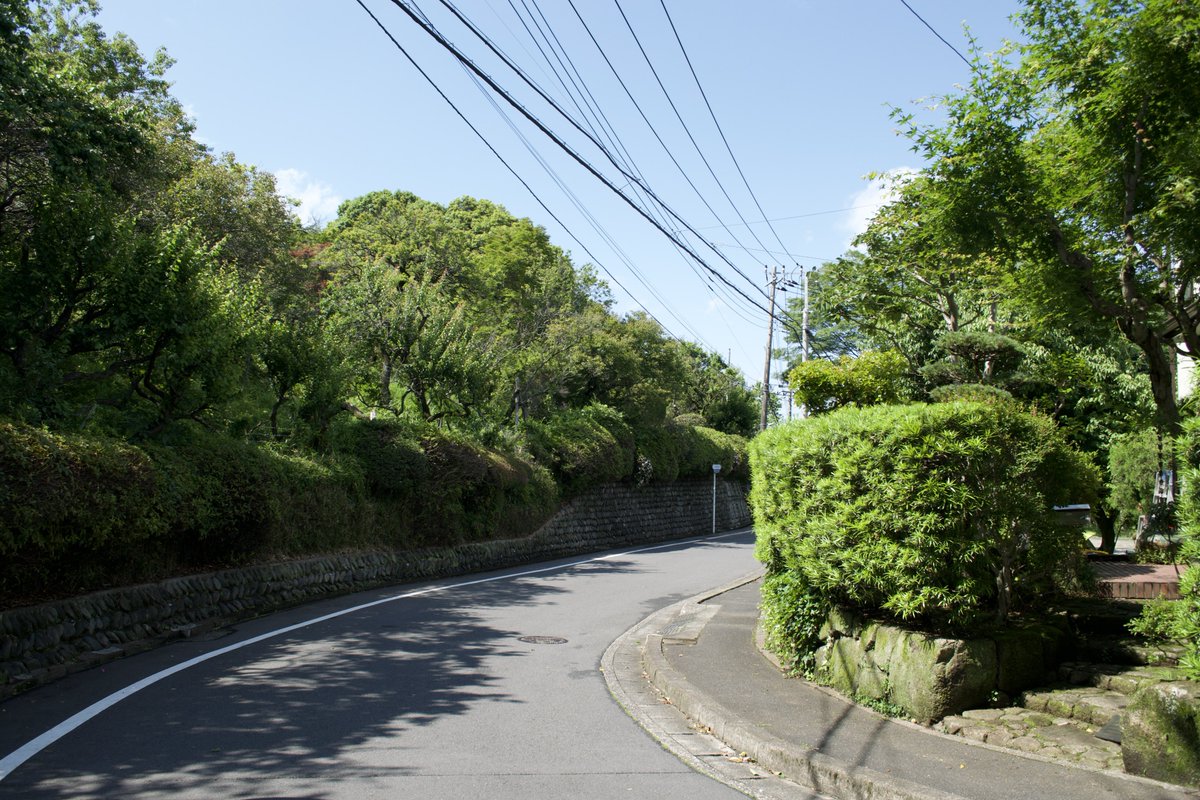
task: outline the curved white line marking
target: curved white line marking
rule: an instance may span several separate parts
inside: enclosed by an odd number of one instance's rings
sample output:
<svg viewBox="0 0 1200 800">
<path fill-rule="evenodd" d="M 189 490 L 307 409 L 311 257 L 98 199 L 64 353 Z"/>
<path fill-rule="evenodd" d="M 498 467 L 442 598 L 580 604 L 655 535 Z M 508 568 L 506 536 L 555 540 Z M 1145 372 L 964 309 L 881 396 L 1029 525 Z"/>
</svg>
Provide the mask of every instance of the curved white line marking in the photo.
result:
<svg viewBox="0 0 1200 800">
<path fill-rule="evenodd" d="M 677 540 L 657 545 L 520 572 L 433 586 L 372 601 L 268 632 L 195 657 L 153 674 L 111 694 L 78 712 L 6 756 L 0 760 L 0 781 L 4 780 L 18 767 L 60 739 L 123 700 L 156 683 L 203 662 L 263 641 L 333 619 L 383 604 L 459 588 L 540 574 L 564 569 L 589 563 L 672 547 L 691 542 L 717 540 L 747 533 L 748 528 L 719 535 Z"/>
</svg>

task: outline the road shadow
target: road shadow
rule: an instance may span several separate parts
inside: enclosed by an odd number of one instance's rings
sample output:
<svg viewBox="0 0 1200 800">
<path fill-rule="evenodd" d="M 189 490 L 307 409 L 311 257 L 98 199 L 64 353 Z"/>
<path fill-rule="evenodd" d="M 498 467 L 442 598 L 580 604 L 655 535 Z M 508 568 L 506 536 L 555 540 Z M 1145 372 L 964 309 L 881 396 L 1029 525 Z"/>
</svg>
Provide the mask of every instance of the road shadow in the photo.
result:
<svg viewBox="0 0 1200 800">
<path fill-rule="evenodd" d="M 415 755 L 405 756 L 404 742 L 419 743 L 422 729 L 445 717 L 463 715 L 483 704 L 520 702 L 502 687 L 496 660 L 528 657 L 531 646 L 518 638 L 532 632 L 503 629 L 488 622 L 489 610 L 543 604 L 568 591 L 556 578 L 579 574 L 602 575 L 640 571 L 644 566 L 617 555 L 534 575 L 516 576 L 376 605 L 223 655 L 156 683 L 71 733 L 0 781 L 0 798 L 101 798 L 160 797 L 182 794 L 243 800 L 266 797 L 257 787 L 295 780 L 299 793 L 280 796 L 318 800 L 334 796 L 343 783 L 416 774 Z M 189 657 L 224 645 L 224 641 L 176 645 Z M 345 607 L 404 592 L 395 589 L 344 599 Z M 376 746 L 389 752 L 365 761 L 362 754 Z"/>
</svg>

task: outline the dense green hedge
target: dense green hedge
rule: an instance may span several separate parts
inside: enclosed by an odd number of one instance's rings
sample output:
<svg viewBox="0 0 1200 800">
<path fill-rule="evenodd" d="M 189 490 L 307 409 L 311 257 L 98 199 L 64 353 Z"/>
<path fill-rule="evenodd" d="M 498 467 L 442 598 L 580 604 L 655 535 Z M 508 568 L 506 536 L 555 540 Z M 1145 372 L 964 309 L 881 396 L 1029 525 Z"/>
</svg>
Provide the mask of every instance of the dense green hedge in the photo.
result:
<svg viewBox="0 0 1200 800">
<path fill-rule="evenodd" d="M 672 423 L 637 436 L 617 410 L 597 404 L 526 425 L 527 458 L 503 454 L 431 426 L 392 421 L 343 420 L 329 432 L 329 453 L 300 455 L 281 446 L 257 445 L 196 429 L 178 428 L 168 441 L 135 445 L 111 438 L 53 433 L 29 426 L 0 422 L 0 602 L 152 579 L 176 572 L 362 547 L 421 547 L 529 534 L 553 515 L 562 497 L 605 483 L 636 480 L 635 457 L 653 452 L 652 480 L 710 476 L 712 463 L 723 463 L 722 477 L 741 477 L 747 469 L 745 440 L 711 430 Z"/>
<path fill-rule="evenodd" d="M 741 437 L 690 424 L 691 420 L 679 419 L 654 425 L 643 424 L 632 428 L 619 412 L 607 406 L 594 404 L 584 408 L 563 410 L 546 420 L 528 422 L 525 428 L 525 445 L 534 461 L 550 469 L 567 494 L 572 495 L 596 485 L 627 480 L 667 482 L 682 478 L 709 477 L 712 473 L 712 463 L 722 463 L 722 478 L 747 479 L 749 471 L 746 441 Z"/>
<path fill-rule="evenodd" d="M 768 567 L 768 590 L 764 595 L 765 613 L 774 630 L 775 645 L 801 656 L 812 643 L 795 639 L 815 636 L 813 607 L 836 604 L 948 631 L 1043 601 L 1079 558 L 1079 531 L 1057 525 L 1051 507 L 1056 504 L 1089 500 L 1099 477 L 1093 465 L 1068 445 L 1049 419 L 1022 412 L 1012 404 L 951 404 L 850 408 L 767 431 L 751 445 L 751 505 L 758 534 L 757 555 Z"/>
<path fill-rule="evenodd" d="M 558 504 L 558 490 L 547 470 L 432 431 L 416 432 L 402 426 L 355 421 L 342 427 L 337 454 L 305 457 L 193 430 L 170 443 L 136 446 L 110 439 L 56 433 L 0 422 L 0 596 L 29 597 L 154 578 L 174 571 L 359 547 L 408 547 L 528 534 L 552 515 Z"/>
<path fill-rule="evenodd" d="M 626 479 L 634 473 L 634 434 L 619 412 L 605 405 L 595 404 L 583 408 L 562 410 L 546 420 L 534 420 L 527 422 L 524 428 L 525 445 L 534 461 L 549 468 L 567 495 L 574 495 L 594 485 Z"/>
</svg>

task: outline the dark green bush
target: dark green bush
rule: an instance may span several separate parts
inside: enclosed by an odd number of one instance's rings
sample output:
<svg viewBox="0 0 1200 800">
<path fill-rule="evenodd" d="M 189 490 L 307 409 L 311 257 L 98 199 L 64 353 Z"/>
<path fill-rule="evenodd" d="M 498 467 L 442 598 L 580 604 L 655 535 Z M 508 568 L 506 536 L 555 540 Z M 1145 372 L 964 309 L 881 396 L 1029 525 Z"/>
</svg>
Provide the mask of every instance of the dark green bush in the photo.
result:
<svg viewBox="0 0 1200 800">
<path fill-rule="evenodd" d="M 664 482 L 675 481 L 679 476 L 682 443 L 678 427 L 662 424 L 635 428 L 634 433 L 636 444 L 636 464 L 634 478 L 640 486 L 651 481 Z"/>
<path fill-rule="evenodd" d="M 1037 606 L 1056 590 L 1056 579 L 1077 562 L 1079 531 L 1057 525 L 1051 507 L 1056 504 L 1089 500 L 1098 478 L 1093 464 L 1071 448 L 1049 419 L 1028 414 L 1009 403 L 916 405 L 847 409 L 767 431 L 751 444 L 751 502 L 758 533 L 757 554 L 772 575 L 793 573 L 814 598 L 951 632 L 989 617 L 1003 619 L 1009 609 Z M 788 618 L 788 610 L 765 610 L 769 617 Z"/>
<path fill-rule="evenodd" d="M 113 539 L 142 540 L 162 534 L 167 528 L 166 520 L 155 513 L 154 500 L 157 492 L 154 466 L 142 449 L 108 438 L 57 435 L 37 428 L 0 422 L 0 556 L 32 549 L 55 555 L 82 544 L 94 549 Z"/>
<path fill-rule="evenodd" d="M 1200 680 L 1200 417 L 1186 420 L 1177 450 L 1181 492 L 1177 507 L 1177 517 L 1181 542 L 1178 559 L 1187 566 L 1180 580 L 1179 601 L 1160 601 L 1148 605 L 1141 617 L 1130 624 L 1133 630 L 1155 641 L 1173 642 L 1182 646 L 1184 651 L 1180 659 L 1180 666 L 1192 680 Z"/>
<path fill-rule="evenodd" d="M 377 497 L 405 500 L 413 499 L 430 477 L 430 464 L 419 439 L 422 433 L 401 422 L 388 420 L 351 420 L 339 432 L 340 443 L 360 465 L 370 492 Z"/>
<path fill-rule="evenodd" d="M 595 404 L 579 409 L 564 409 L 544 420 L 529 420 L 524 429 L 525 446 L 535 461 L 549 469 L 562 487 L 564 494 L 573 495 L 593 486 L 622 480 L 632 475 L 634 462 L 634 435 L 618 411 L 607 406 Z"/>
<path fill-rule="evenodd" d="M 679 478 L 709 477 L 712 473 L 712 465 L 718 463 L 722 465 L 720 476 L 724 479 L 746 479 L 749 475 L 749 468 L 746 440 L 739 436 L 728 434 L 703 426 L 685 426 L 676 424 L 674 430 L 679 446 Z"/>
<path fill-rule="evenodd" d="M 548 472 L 512 457 L 488 450 L 471 442 L 441 433 L 430 432 L 421 443 L 430 465 L 429 479 L 422 488 L 418 529 L 429 537 L 428 544 L 452 544 L 457 542 L 529 534 L 552 515 L 558 504 L 557 488 Z"/>
<path fill-rule="evenodd" d="M 52 434 L 26 425 L 0 424 L 0 602 L 26 602 L 39 597 L 159 578 L 176 572 L 363 547 L 407 547 L 530 534 L 558 507 L 558 488 L 546 470 L 435 431 L 425 431 L 416 443 L 407 429 L 372 422 L 339 432 L 346 450 L 337 456 L 301 455 L 242 442 L 197 429 L 178 431 L 170 445 L 158 443 L 138 447 L 107 439 Z"/>
</svg>

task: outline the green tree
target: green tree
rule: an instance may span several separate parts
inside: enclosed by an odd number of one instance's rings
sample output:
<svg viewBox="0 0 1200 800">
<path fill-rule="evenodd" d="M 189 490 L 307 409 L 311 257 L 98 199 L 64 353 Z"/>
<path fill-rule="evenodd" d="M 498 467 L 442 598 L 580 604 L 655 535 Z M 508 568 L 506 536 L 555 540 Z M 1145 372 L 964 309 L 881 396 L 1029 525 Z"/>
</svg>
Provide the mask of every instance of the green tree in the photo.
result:
<svg viewBox="0 0 1200 800">
<path fill-rule="evenodd" d="M 794 393 L 795 402 L 802 404 L 812 413 L 819 414 L 845 406 L 865 406 L 899 402 L 912 396 L 906 383 L 907 363 L 896 351 L 867 351 L 858 356 L 842 356 L 836 361 L 817 359 L 798 364 L 789 372 L 788 381 Z"/>
<path fill-rule="evenodd" d="M 1114 323 L 1144 357 L 1158 416 L 1167 433 L 1177 432 L 1179 421 L 1172 366 L 1174 351 L 1200 354 L 1199 311 L 1190 291 L 1197 279 L 1200 220 L 1200 129 L 1193 123 L 1200 96 L 1200 6 L 1168 0 L 1102 0 L 1085 5 L 1071 0 L 1028 0 L 1020 17 L 1026 41 L 1017 64 L 976 58 L 973 80 L 961 93 L 945 99 L 947 123 L 923 127 L 900 115 L 918 151 L 931 160 L 925 174 L 948 190 L 947 212 L 980 253 L 1003 249 L 1021 269 L 1016 276 L 1022 293 L 1075 314 L 1082 308 Z"/>
<path fill-rule="evenodd" d="M 362 265 L 350 265 L 340 270 L 322 300 L 334 335 L 343 342 L 354 363 L 360 394 L 371 406 L 404 415 L 409 398 L 413 399 L 416 411 L 426 420 L 468 415 L 486 399 L 480 391 L 489 367 L 488 344 L 474 334 L 468 323 L 461 303 L 455 304 L 445 293 L 439 281 L 422 278 L 409 278 L 386 264 L 375 262 Z M 393 396 L 393 383 L 402 387 L 399 399 Z"/>
</svg>

